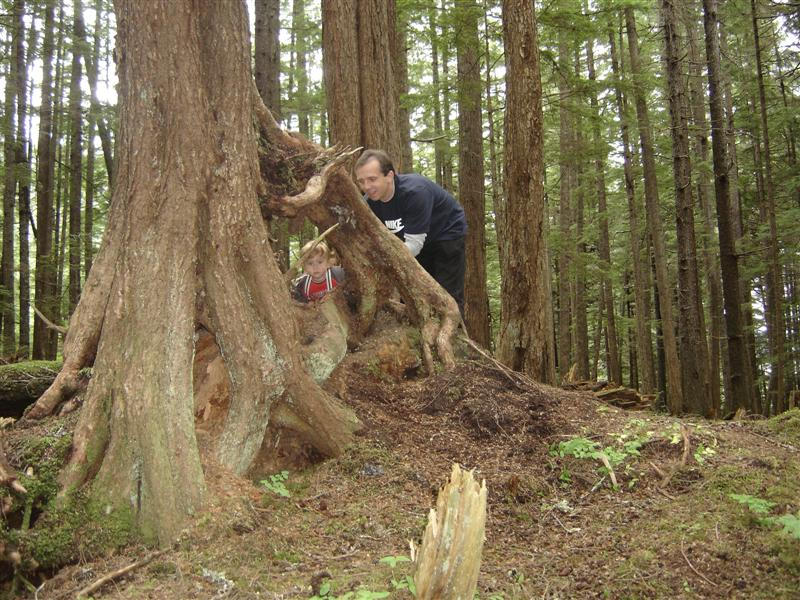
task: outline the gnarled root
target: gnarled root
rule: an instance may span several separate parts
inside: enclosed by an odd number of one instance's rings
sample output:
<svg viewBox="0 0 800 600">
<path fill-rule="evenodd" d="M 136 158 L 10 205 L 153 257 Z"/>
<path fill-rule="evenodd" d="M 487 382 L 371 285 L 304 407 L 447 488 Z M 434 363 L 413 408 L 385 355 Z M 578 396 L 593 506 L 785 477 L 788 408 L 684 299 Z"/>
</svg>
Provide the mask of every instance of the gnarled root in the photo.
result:
<svg viewBox="0 0 800 600">
<path fill-rule="evenodd" d="M 337 145 L 319 155 L 317 162 L 322 161 L 324 165 L 319 173 L 309 179 L 304 190 L 298 194 L 291 196 L 285 196 L 270 203 L 270 208 L 276 213 L 289 218 L 295 217 L 301 209 L 320 201 L 324 194 L 330 178 L 335 171 L 363 148 L 359 147 L 355 149 L 343 148 Z"/>
</svg>

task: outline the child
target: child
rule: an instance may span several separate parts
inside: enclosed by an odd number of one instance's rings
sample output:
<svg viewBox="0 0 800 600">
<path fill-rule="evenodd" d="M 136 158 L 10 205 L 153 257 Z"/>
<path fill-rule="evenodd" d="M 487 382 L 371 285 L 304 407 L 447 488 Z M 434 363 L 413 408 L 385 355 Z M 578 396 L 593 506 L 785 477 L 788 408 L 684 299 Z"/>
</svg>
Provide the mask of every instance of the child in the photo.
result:
<svg viewBox="0 0 800 600">
<path fill-rule="evenodd" d="M 304 303 L 320 300 L 346 278 L 343 268 L 334 265 L 334 255 L 325 242 L 320 241 L 307 256 L 306 254 L 312 246 L 314 241 L 306 243 L 301 250 L 301 256 L 306 256 L 302 266 L 306 274 L 296 280 L 293 286 L 292 295 L 294 299 Z"/>
</svg>

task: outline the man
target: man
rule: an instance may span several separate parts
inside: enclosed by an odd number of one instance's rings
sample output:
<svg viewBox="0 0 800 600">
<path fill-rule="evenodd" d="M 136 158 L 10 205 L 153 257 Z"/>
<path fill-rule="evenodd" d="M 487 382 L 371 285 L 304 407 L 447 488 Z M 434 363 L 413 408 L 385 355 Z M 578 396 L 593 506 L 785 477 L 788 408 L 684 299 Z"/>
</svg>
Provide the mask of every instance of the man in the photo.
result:
<svg viewBox="0 0 800 600">
<path fill-rule="evenodd" d="M 456 301 L 463 315 L 465 256 L 465 238 L 467 227 L 464 211 L 452 195 L 432 181 L 418 174 L 397 174 L 388 155 L 384 151 L 371 149 L 363 152 L 357 161 L 354 169 L 357 182 L 374 214 L 386 225 L 389 230 L 402 239 L 411 253 L 423 267 Z"/>
</svg>

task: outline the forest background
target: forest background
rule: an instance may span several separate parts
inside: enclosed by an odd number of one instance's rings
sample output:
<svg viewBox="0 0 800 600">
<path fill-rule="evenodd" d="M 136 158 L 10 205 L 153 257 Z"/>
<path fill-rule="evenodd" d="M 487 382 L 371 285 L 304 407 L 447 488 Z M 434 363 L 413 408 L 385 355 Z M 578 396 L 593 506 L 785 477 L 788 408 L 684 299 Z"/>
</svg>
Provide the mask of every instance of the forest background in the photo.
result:
<svg viewBox="0 0 800 600">
<path fill-rule="evenodd" d="M 532 96 L 529 116 L 506 124 L 506 84 L 515 77 L 503 52 L 503 24 L 500 3 L 463 0 L 385 2 L 376 15 L 359 8 L 360 22 L 374 27 L 371 39 L 383 40 L 384 63 L 346 72 L 346 47 L 334 38 L 346 3 L 257 0 L 250 3 L 256 84 L 282 126 L 324 146 L 338 143 L 386 147 L 396 158 L 399 170 L 423 173 L 457 195 L 469 218 L 466 324 L 472 337 L 510 364 L 544 381 L 608 379 L 635 389 L 671 412 L 723 416 L 741 408 L 753 413 L 776 414 L 796 405 L 800 343 L 797 240 L 800 185 L 796 150 L 800 16 L 796 3 L 758 0 L 707 1 L 569 1 L 536 3 L 538 55 L 522 57 L 541 82 L 541 97 Z M 116 115 L 113 9 L 106 0 L 3 0 L 0 9 L 3 210 L 0 268 L 0 335 L 5 359 L 56 358 L 59 337 L 34 312 L 34 307 L 53 323 L 65 323 L 76 306 L 104 230 L 113 180 Z M 544 207 L 543 248 L 548 276 L 535 281 L 553 304 L 536 307 L 547 314 L 550 368 L 530 369 L 502 344 L 515 305 L 526 305 L 536 295 L 515 286 L 533 258 L 513 242 L 540 233 L 533 218 L 509 219 L 507 180 L 513 161 L 504 142 L 511 125 L 530 128 L 541 155 L 542 198 L 530 197 L 530 213 Z M 273 220 L 274 249 L 284 271 L 295 248 L 317 234 L 311 224 Z M 383 112 L 383 140 L 348 124 L 351 113 L 367 114 L 372 106 Z"/>
</svg>

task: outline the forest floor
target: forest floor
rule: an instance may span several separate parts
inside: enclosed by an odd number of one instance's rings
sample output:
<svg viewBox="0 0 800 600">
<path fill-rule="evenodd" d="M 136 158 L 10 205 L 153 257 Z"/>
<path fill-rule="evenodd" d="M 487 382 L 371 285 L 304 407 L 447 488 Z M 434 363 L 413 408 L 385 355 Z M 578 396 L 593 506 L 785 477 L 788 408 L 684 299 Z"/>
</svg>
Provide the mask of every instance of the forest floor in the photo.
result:
<svg viewBox="0 0 800 600">
<path fill-rule="evenodd" d="M 287 467 L 285 476 L 269 477 L 270 487 L 206 470 L 216 501 L 171 549 L 139 568 L 102 586 L 91 597 L 122 599 L 229 599 L 350 598 L 409 598 L 409 540 L 420 541 L 430 511 L 455 462 L 473 471 L 488 487 L 486 535 L 478 585 L 480 599 L 655 598 L 800 598 L 800 409 L 770 420 L 709 421 L 698 418 L 676 418 L 645 411 L 624 411 L 602 403 L 589 393 L 565 391 L 532 383 L 483 362 L 464 361 L 453 371 L 426 378 L 404 379 L 401 350 L 367 348 L 350 356 L 327 385 L 359 415 L 364 427 L 352 448 L 340 457 L 315 464 Z M 33 582 L 39 589 L 26 597 L 46 599 L 75 598 L 77 592 L 99 578 L 152 554 L 154 550 L 130 545 L 103 556 L 83 559 Z M 8 433 L 7 447 L 20 445 L 19 436 L 42 435 L 64 428 L 69 419 L 53 418 L 34 429 Z"/>
</svg>

